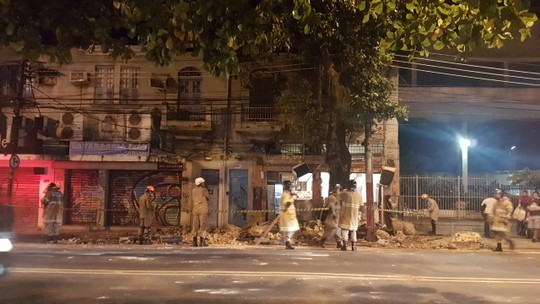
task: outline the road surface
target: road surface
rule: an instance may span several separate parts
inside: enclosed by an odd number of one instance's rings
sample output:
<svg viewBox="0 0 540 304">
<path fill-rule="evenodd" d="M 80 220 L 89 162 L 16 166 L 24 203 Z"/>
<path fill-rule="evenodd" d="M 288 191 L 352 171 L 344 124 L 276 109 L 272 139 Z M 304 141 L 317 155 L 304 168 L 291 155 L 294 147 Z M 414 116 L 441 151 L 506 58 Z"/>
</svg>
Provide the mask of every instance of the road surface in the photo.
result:
<svg viewBox="0 0 540 304">
<path fill-rule="evenodd" d="M 293 251 L 286 251 L 277 246 L 192 248 L 181 246 L 124 246 L 23 244 L 13 251 L 10 273 L 0 278 L 0 303 L 276 303 L 286 301 L 290 303 L 490 303 L 540 303 L 540 254 L 534 251 L 494 253 L 490 252 L 419 251 L 413 250 L 362 248 L 357 252 L 342 252 L 335 249 L 300 247 Z"/>
</svg>

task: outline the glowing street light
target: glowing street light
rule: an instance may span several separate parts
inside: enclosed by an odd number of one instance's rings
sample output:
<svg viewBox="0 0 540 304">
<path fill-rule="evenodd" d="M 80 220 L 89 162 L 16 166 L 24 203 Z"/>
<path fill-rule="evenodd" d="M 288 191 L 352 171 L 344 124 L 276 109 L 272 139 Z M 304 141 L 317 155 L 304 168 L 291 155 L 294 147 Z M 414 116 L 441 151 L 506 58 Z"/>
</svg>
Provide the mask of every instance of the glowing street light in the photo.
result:
<svg viewBox="0 0 540 304">
<path fill-rule="evenodd" d="M 469 139 L 460 137 L 459 139 L 459 143 L 461 148 L 462 156 L 462 175 L 464 192 L 465 194 L 468 190 L 468 149 L 471 144 L 471 142 Z"/>
</svg>

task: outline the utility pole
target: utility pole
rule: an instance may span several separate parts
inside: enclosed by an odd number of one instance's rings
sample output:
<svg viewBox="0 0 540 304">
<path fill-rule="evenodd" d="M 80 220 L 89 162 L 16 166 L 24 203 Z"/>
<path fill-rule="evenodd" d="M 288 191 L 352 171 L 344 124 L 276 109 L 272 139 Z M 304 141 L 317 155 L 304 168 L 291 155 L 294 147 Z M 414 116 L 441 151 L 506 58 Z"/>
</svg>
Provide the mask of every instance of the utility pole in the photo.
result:
<svg viewBox="0 0 540 304">
<path fill-rule="evenodd" d="M 373 194 L 373 178 L 372 155 L 371 137 L 372 135 L 372 121 L 367 119 L 365 126 L 365 136 L 364 140 L 365 150 L 365 158 L 366 180 L 366 185 L 367 225 L 367 231 L 366 240 L 372 242 L 376 241 L 375 219 L 374 216 L 375 211 L 374 207 Z"/>
<path fill-rule="evenodd" d="M 24 101 L 23 96 L 27 75 L 26 74 L 26 69 L 27 61 L 23 59 L 20 63 L 19 71 L 19 75 L 17 87 L 16 96 L 13 101 L 14 117 L 11 124 L 10 145 L 11 158 L 10 161 L 10 169 L 8 181 L 8 197 L 12 197 L 13 193 L 13 187 L 14 177 L 16 166 L 13 166 L 11 160 L 15 158 L 17 153 L 19 137 L 19 131 L 21 127 L 22 122 L 21 111 L 24 105 Z M 17 165 L 18 167 L 18 160 Z"/>
</svg>

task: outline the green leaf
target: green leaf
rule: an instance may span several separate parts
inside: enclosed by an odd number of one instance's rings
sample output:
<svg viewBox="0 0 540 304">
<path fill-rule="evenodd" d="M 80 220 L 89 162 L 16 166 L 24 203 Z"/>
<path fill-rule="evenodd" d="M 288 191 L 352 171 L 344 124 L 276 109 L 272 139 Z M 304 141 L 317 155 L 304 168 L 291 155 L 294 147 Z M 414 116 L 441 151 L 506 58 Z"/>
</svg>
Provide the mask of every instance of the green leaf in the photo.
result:
<svg viewBox="0 0 540 304">
<path fill-rule="evenodd" d="M 361 11 L 364 11 L 366 8 L 366 1 L 364 0 L 362 1 L 360 1 L 358 5 L 358 9 Z"/>
<path fill-rule="evenodd" d="M 374 10 L 375 13 L 379 15 L 382 14 L 383 9 L 383 5 L 384 4 L 380 3 L 376 5 L 373 10 Z"/>
<path fill-rule="evenodd" d="M 433 48 L 438 51 L 438 50 L 442 50 L 445 46 L 445 45 L 442 41 L 438 40 L 433 44 Z"/>
<path fill-rule="evenodd" d="M 368 22 L 369 22 L 370 19 L 370 15 L 367 13 L 366 13 L 363 18 L 362 23 L 364 23 L 364 24 Z"/>
<path fill-rule="evenodd" d="M 414 3 L 410 2 L 409 1 L 406 5 L 407 10 L 412 11 L 414 11 L 416 9 L 416 5 Z"/>
</svg>

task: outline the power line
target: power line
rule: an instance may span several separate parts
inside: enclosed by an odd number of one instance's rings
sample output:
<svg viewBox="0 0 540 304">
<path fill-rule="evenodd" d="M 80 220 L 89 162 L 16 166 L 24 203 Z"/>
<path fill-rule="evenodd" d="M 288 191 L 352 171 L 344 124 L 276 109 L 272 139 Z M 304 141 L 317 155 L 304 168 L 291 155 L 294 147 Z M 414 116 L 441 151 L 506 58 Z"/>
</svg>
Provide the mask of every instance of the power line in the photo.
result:
<svg viewBox="0 0 540 304">
<path fill-rule="evenodd" d="M 427 73 L 456 77 L 461 78 L 465 78 L 477 80 L 496 82 L 503 83 L 513 84 L 527 86 L 536 87 L 540 87 L 540 83 L 538 84 L 519 82 L 507 80 L 499 80 L 490 78 L 470 76 L 468 75 L 463 75 L 444 72 L 440 72 L 436 71 L 426 70 L 416 68 L 402 67 L 404 66 L 394 65 L 392 64 L 391 66 L 400 69 L 398 68 L 414 71 L 419 71 Z"/>
<path fill-rule="evenodd" d="M 479 74 L 487 76 L 494 76 L 506 78 L 515 78 L 519 80 L 531 80 L 540 81 L 540 78 L 527 77 L 523 76 L 509 75 L 486 72 L 457 68 L 445 66 L 441 66 L 428 64 L 424 63 L 416 62 L 414 64 L 426 67 L 432 67 L 438 69 L 448 70 L 455 71 L 471 73 L 475 74 Z M 400 60 L 394 60 L 394 62 L 403 63 L 403 64 L 407 64 L 408 62 Z M 540 73 L 536 73 L 534 74 L 540 75 Z"/>
<path fill-rule="evenodd" d="M 468 63 L 454 62 L 450 61 L 433 59 L 432 58 L 412 57 L 416 60 L 423 61 L 434 62 L 452 65 L 469 67 L 476 68 L 491 70 L 506 72 L 513 72 L 517 73 L 535 75 L 540 76 L 540 72 L 529 71 L 509 69 L 496 67 L 477 65 Z M 404 63 L 419 64 L 424 64 L 416 61 L 407 61 Z M 403 55 L 396 54 L 395 57 L 403 57 L 408 58 L 407 56 Z M 503 74 L 503 76 L 512 77 L 520 77 L 516 76 Z M 467 71 L 477 73 L 480 71 L 468 70 L 462 70 Z M 447 67 L 441 66 L 434 66 L 440 68 L 445 68 Z M 540 79 L 534 78 L 530 78 L 534 80 L 538 80 Z M 523 77 L 525 79 L 530 79 L 529 78 Z M 540 66 L 540 65 L 533 65 L 534 66 Z M 398 59 L 393 61 L 399 61 Z M 495 75 L 500 75 L 498 74 L 492 74 Z M 531 65 L 533 64 L 529 64 L 527 65 Z"/>
</svg>

